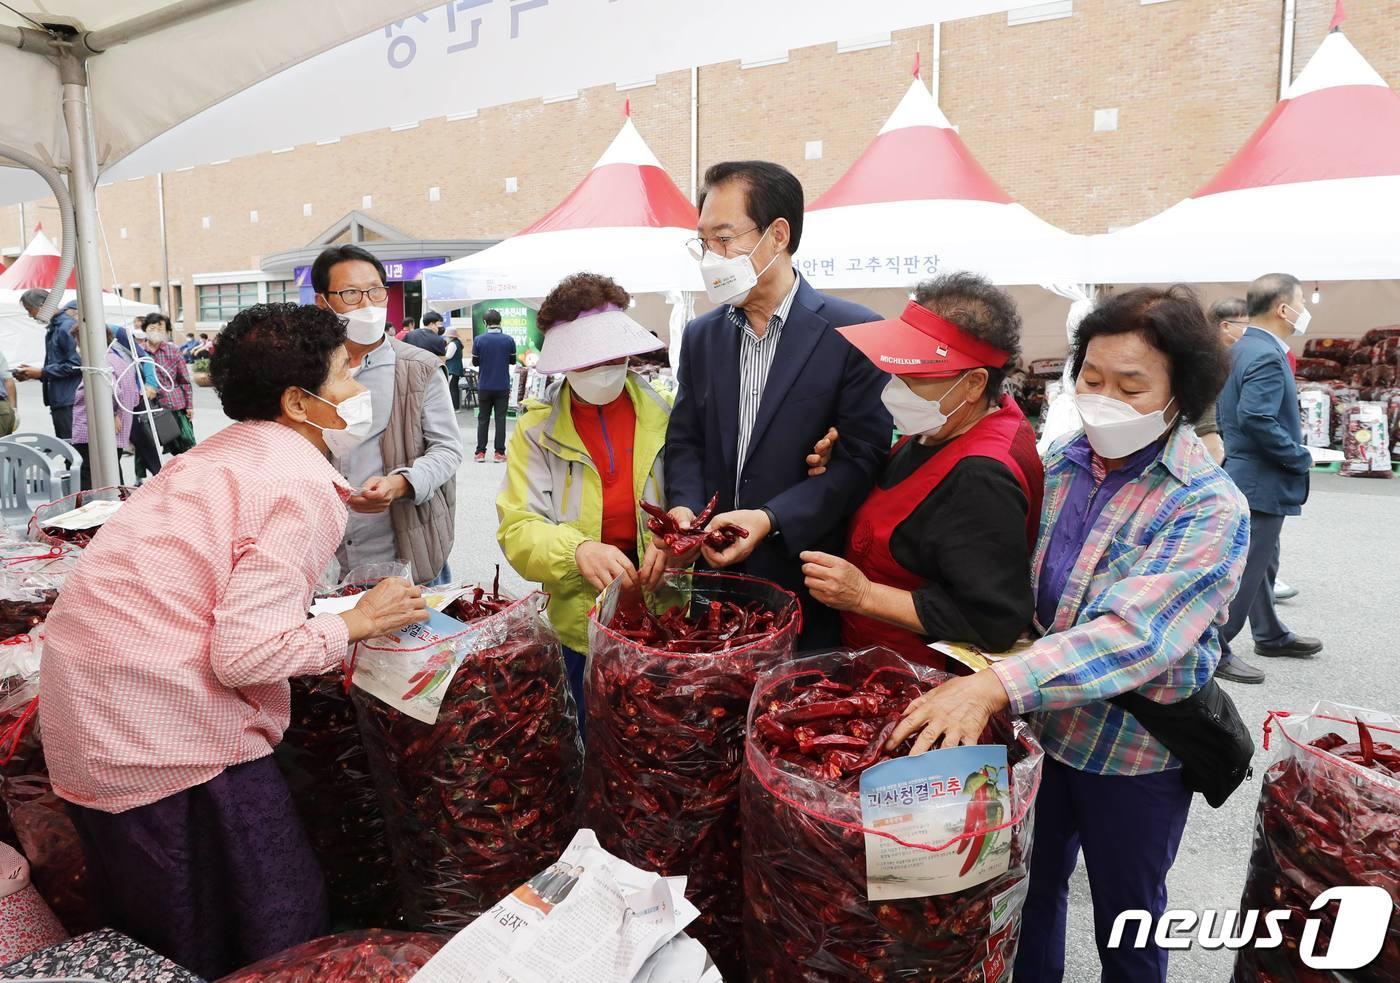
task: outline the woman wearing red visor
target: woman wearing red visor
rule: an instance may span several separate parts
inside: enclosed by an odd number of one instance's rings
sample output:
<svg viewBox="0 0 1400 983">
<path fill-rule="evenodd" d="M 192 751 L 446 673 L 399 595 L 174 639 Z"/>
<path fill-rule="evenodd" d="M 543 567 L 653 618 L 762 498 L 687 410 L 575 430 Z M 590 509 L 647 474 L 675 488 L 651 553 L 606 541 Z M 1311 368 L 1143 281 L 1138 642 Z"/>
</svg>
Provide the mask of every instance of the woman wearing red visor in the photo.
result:
<svg viewBox="0 0 1400 983">
<path fill-rule="evenodd" d="M 1002 392 L 1004 376 L 1019 354 L 1020 320 L 1010 297 L 979 276 L 958 272 L 923 283 L 900 319 L 837 329 L 890 377 L 882 397 L 903 436 L 892 450 L 878 484 L 852 520 L 846 559 L 815 552 L 801 554 L 807 585 L 817 600 L 843 612 L 843 641 L 854 646 L 884 645 L 919 663 L 945 668 L 943 657 L 926 646 L 934 640 L 969 643 L 995 653 L 1008 649 L 1031 623 L 1034 607 L 1029 558 L 1038 533 L 1044 477 L 1032 430 L 1013 400 Z"/>
</svg>

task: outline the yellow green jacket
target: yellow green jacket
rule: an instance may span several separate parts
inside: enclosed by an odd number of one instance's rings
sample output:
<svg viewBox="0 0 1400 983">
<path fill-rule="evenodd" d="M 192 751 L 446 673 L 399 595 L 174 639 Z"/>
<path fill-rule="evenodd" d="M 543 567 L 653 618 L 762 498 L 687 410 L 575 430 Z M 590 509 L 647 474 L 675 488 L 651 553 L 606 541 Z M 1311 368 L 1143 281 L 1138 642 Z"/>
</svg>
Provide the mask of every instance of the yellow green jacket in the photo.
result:
<svg viewBox="0 0 1400 983">
<path fill-rule="evenodd" d="M 497 499 L 498 541 L 508 562 L 525 580 L 538 582 L 550 596 L 548 615 L 563 644 L 580 652 L 587 650 L 587 615 L 598 593 L 578 572 L 574 553 L 581 542 L 601 539 L 602 487 L 598 472 L 572 422 L 570 389 L 566 380 L 552 386 L 542 401 L 528 400 L 510 441 L 505 481 Z M 633 488 L 637 500 L 665 504 L 662 457 L 672 398 L 657 392 L 642 377 L 630 372 L 624 388 L 635 408 L 637 430 L 633 447 Z M 651 536 L 638 512 L 638 564 Z"/>
</svg>

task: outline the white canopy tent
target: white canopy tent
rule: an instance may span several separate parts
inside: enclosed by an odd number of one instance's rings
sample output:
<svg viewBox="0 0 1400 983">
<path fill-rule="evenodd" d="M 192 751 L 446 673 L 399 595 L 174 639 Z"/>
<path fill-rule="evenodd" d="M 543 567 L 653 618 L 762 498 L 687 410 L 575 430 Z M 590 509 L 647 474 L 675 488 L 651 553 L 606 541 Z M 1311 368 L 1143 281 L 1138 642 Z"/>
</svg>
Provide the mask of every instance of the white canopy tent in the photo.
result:
<svg viewBox="0 0 1400 983">
<path fill-rule="evenodd" d="M 873 142 L 832 187 L 808 207 L 798 259 L 803 273 L 819 289 L 908 288 L 937 271 L 968 270 L 984 274 L 998 284 L 1036 284 L 1078 279 L 1084 274 L 1084 238 L 1059 230 L 1014 201 L 977 162 L 917 76 Z"/>
<path fill-rule="evenodd" d="M 799 18 L 784 4 L 755 5 L 744 0 L 614 2 L 610 0 L 431 0 L 43 0 L 41 13 L 24 11 L 39 0 L 21 0 L 0 10 L 0 76 L 6 80 L 6 114 L 0 118 L 0 157 L 41 173 L 64 213 L 64 256 L 76 256 L 83 309 L 101 306 L 95 188 L 98 176 L 132 177 L 374 128 L 439 115 L 746 56 L 758 37 L 767 51 L 924 24 L 933 16 L 925 0 L 892 0 L 858 9 L 841 0 L 806 0 Z M 94 479 L 101 484 L 117 480 L 109 380 L 97 372 L 86 390 L 92 431 Z M 942 0 L 936 16 L 948 20 L 1006 10 L 1020 0 Z M 45 193 L 42 185 L 18 170 L 0 167 L 0 201 L 22 201 Z M 99 324 L 84 320 L 85 351 L 101 350 Z M 743 30 L 715 30 L 716 24 L 743 24 Z"/>
<path fill-rule="evenodd" d="M 695 235 L 696 209 L 678 189 L 628 117 L 619 133 L 582 182 L 558 206 L 527 228 L 486 250 L 422 272 L 424 303 L 443 313 L 486 299 L 509 298 L 530 299 L 544 297 L 563 277 L 585 270 L 610 276 L 633 294 L 700 290 L 703 286 L 696 261 L 686 252 L 685 241 Z"/>
<path fill-rule="evenodd" d="M 1230 162 L 1191 197 L 1140 224 L 1091 239 L 1090 279 L 1099 283 L 1246 283 L 1267 272 L 1284 271 L 1314 282 L 1400 279 L 1400 113 L 1400 99 L 1339 30 L 1330 33 L 1275 108 Z"/>
</svg>

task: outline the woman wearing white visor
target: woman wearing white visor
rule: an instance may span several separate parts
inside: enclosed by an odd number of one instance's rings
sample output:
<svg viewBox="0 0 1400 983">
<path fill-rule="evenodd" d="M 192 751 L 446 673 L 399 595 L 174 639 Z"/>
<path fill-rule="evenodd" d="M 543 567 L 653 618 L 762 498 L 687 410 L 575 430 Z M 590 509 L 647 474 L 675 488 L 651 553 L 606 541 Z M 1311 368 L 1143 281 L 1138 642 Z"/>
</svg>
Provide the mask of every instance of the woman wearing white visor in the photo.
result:
<svg viewBox="0 0 1400 983">
<path fill-rule="evenodd" d="M 639 560 L 649 537 L 639 518 L 639 502 L 665 503 L 661 461 L 671 402 L 628 368 L 628 358 L 662 348 L 665 344 L 626 314 L 631 297 L 609 277 L 582 272 L 564 279 L 546 298 L 537 315 L 545 339 L 536 369 L 543 375 L 563 373 L 566 379 L 550 386 L 542 401 L 528 402 L 511 438 L 505 480 L 497 501 L 499 541 L 506 558 L 522 577 L 540 583 L 550 596 L 548 615 L 562 642 L 570 686 L 578 704 L 583 728 L 583 679 L 587 634 L 587 614 L 598 592 L 619 577 L 635 584 Z"/>
</svg>

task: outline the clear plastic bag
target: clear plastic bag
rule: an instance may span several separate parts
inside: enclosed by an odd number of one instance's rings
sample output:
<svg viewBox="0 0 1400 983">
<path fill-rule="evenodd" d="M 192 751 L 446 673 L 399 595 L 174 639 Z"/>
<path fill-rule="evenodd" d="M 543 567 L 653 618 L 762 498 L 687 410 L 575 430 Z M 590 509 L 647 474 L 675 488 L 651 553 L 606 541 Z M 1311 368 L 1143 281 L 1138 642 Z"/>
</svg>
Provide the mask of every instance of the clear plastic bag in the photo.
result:
<svg viewBox="0 0 1400 983">
<path fill-rule="evenodd" d="M 446 936 L 379 930 L 367 930 L 328 936 L 294 947 L 222 978 L 218 983 L 381 983 L 407 983 L 448 940 Z"/>
<path fill-rule="evenodd" d="M 862 825 L 858 771 L 836 778 L 814 773 L 803 760 L 756 737 L 755 723 L 775 702 L 790 700 L 819 686 L 842 687 L 857 695 L 878 695 L 883 705 L 896 708 L 909 694 L 932 687 L 952 677 L 908 661 L 887 649 L 841 650 L 810 656 L 760 674 L 751 706 L 743 792 L 745 899 L 744 938 L 751 981 L 851 981 L 915 979 L 996 983 L 1010 978 L 1018 939 L 1033 836 L 1033 802 L 1040 781 L 1043 752 L 1025 723 L 1002 714 L 994 717 L 982 742 L 1007 744 L 1010 801 L 1001 824 L 934 844 L 896 842 L 913 849 L 962 852 L 980 836 L 1009 835 L 1009 869 L 989 881 L 956 893 L 874 903 L 867 898 L 866 835 L 891 835 Z"/>
<path fill-rule="evenodd" d="M 1348 409 L 1345 420 L 1344 452 L 1345 458 L 1341 471 L 1344 476 L 1392 478 L 1391 446 L 1389 437 L 1388 404 L 1376 402 L 1361 402 Z"/>
<path fill-rule="evenodd" d="M 1281 925 L 1284 943 L 1273 949 L 1247 945 L 1236 954 L 1234 979 L 1242 983 L 1313 983 L 1318 980 L 1357 983 L 1396 983 L 1400 976 L 1400 810 L 1400 716 L 1321 701 L 1304 715 L 1272 710 L 1265 722 L 1264 749 L 1273 751 L 1273 760 L 1263 778 L 1252 852 L 1240 910 L 1266 912 L 1288 907 L 1294 914 Z M 1299 955 L 1306 919 L 1320 920 L 1314 952 L 1329 952 L 1337 905 L 1310 910 L 1317 897 L 1329 888 L 1360 885 L 1381 886 L 1395 904 L 1380 954 L 1364 968 L 1333 973 L 1306 968 Z M 1343 756 L 1357 757 L 1363 746 L 1358 720 L 1364 723 L 1378 761 L 1383 756 L 1390 766 L 1369 767 Z M 1255 938 L 1267 935 L 1261 914 Z"/>
<path fill-rule="evenodd" d="M 97 535 L 101 524 L 85 529 L 60 529 L 46 525 L 47 521 L 61 516 L 96 501 L 109 501 L 124 502 L 138 490 L 134 487 L 116 486 L 78 492 L 39 507 L 29 522 L 28 532 L 30 539 L 54 546 L 71 546 L 82 549 Z"/>
<path fill-rule="evenodd" d="M 791 658 L 802 625 L 796 596 L 768 582 L 735 574 L 674 572 L 650 603 L 653 611 L 686 610 L 704 624 L 717 603 L 726 627 L 740 626 L 748 611 L 760 610 L 774 615 L 774 627 L 766 627 L 754 641 L 726 650 L 727 642 L 701 642 L 701 651 L 679 652 L 649 645 L 616 629 L 621 583 L 610 586 L 590 616 L 587 691 L 589 738 L 584 785 L 586 824 L 595 830 L 603 847 L 631 864 L 666 875 L 688 875 L 686 894 L 702 914 L 691 930 L 713 955 L 727 978 L 742 979 L 742 963 L 737 945 L 743 911 L 739 791 L 748 707 L 758 671 Z"/>
<path fill-rule="evenodd" d="M 567 691 L 559 641 L 543 617 L 545 595 L 536 593 L 518 601 L 503 601 L 503 610 L 474 620 L 456 640 L 458 665 L 443 692 L 435 723 L 419 721 L 355 687 L 352 696 L 385 816 L 405 920 L 410 928 L 456 931 L 560 855 L 576 828 L 576 800 L 582 764 L 576 714 Z M 373 641 L 358 645 L 359 658 L 377 649 Z M 458 617 L 465 608 L 453 606 L 444 613 Z M 379 656 L 403 651 L 383 648 Z"/>
<path fill-rule="evenodd" d="M 32 884 L 69 931 L 76 934 L 101 926 L 91 902 L 81 839 L 61 800 L 54 793 L 47 769 L 37 712 L 39 669 L 42 653 L 41 636 L 16 636 L 0 643 L 0 804 L 4 819 L 0 824 L 0 838 L 15 843 L 29 861 Z"/>
</svg>

